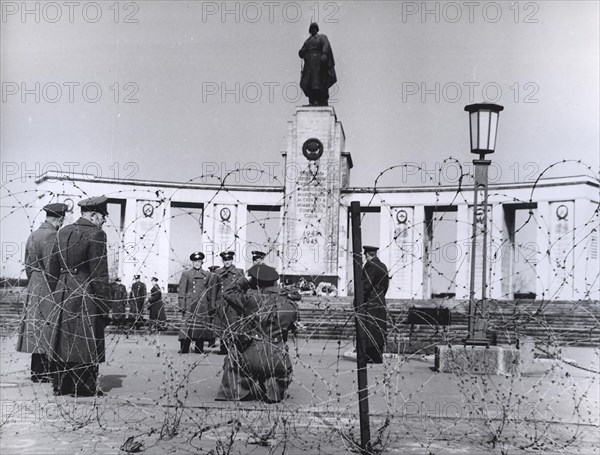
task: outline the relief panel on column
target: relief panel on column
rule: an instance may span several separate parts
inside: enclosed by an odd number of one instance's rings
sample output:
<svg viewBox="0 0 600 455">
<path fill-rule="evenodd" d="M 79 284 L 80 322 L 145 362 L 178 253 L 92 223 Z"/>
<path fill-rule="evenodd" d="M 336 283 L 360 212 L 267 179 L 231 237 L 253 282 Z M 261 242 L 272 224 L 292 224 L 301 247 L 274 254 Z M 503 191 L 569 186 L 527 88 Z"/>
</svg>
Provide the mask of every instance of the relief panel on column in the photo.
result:
<svg viewBox="0 0 600 455">
<path fill-rule="evenodd" d="M 574 223 L 574 201 L 550 202 L 550 272 L 549 297 L 552 299 L 571 299 L 573 296 L 573 283 L 574 259 L 573 255 L 574 249 L 573 235 Z"/>
<path fill-rule="evenodd" d="M 414 207 L 394 207 L 391 209 L 393 230 L 391 231 L 392 237 L 389 242 L 391 250 L 391 262 L 388 266 L 391 281 L 390 285 L 397 290 L 396 293 L 399 298 L 412 298 L 412 287 L 415 259 L 421 255 L 416 249 L 414 238 Z"/>
</svg>

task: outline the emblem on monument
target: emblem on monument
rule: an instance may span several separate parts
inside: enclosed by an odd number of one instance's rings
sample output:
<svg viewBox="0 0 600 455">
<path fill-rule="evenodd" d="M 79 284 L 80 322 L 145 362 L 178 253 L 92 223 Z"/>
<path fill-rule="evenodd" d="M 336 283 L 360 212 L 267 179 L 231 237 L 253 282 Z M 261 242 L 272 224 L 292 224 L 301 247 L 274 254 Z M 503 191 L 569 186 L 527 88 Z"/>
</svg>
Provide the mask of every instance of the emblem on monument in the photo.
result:
<svg viewBox="0 0 600 455">
<path fill-rule="evenodd" d="M 145 217 L 150 217 L 152 216 L 154 212 L 154 207 L 149 203 L 147 203 L 143 206 L 142 211 Z"/>
<path fill-rule="evenodd" d="M 310 138 L 303 143 L 302 150 L 303 154 L 308 160 L 313 161 L 318 160 L 322 156 L 323 152 L 323 144 L 319 139 L 315 138 Z"/>
<path fill-rule="evenodd" d="M 406 223 L 408 219 L 408 215 L 406 211 L 404 210 L 399 210 L 396 215 L 396 219 L 399 224 L 404 224 Z"/>
<path fill-rule="evenodd" d="M 225 207 L 220 210 L 220 215 L 221 221 L 229 221 L 231 217 L 231 211 L 229 208 Z"/>
<path fill-rule="evenodd" d="M 73 199 L 69 198 L 66 198 L 63 203 L 67 205 L 67 210 L 68 212 L 72 212 L 74 207 L 74 203 Z"/>
<path fill-rule="evenodd" d="M 561 220 L 566 219 L 568 214 L 568 208 L 566 205 L 560 204 L 556 209 L 556 216 Z"/>
</svg>

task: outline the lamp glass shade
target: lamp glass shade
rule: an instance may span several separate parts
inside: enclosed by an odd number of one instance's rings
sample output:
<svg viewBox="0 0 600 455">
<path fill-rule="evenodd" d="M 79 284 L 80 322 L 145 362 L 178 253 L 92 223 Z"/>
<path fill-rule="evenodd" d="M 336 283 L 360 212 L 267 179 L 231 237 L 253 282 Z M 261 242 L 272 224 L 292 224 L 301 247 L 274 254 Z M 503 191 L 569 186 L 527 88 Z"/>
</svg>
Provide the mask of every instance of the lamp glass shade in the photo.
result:
<svg viewBox="0 0 600 455">
<path fill-rule="evenodd" d="M 498 126 L 499 113 L 504 107 L 491 104 L 479 104 L 465 107 L 465 110 L 469 111 L 471 136 L 471 152 L 480 155 L 494 153 Z"/>
</svg>

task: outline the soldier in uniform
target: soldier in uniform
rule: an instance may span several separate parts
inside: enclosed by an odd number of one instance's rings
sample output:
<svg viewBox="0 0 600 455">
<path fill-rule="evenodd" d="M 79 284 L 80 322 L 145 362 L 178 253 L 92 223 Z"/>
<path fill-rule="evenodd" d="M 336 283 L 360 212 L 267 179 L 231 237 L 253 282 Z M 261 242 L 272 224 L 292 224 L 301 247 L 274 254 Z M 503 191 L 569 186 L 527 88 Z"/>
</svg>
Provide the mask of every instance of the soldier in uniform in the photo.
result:
<svg viewBox="0 0 600 455">
<path fill-rule="evenodd" d="M 54 393 L 58 395 L 72 394 L 79 396 L 101 395 L 97 385 L 98 364 L 105 361 L 105 345 L 104 334 L 105 320 L 110 310 L 110 287 L 108 273 L 107 248 L 107 236 L 101 228 L 107 217 L 107 198 L 103 196 L 80 201 L 81 217 L 74 223 L 60 230 L 52 251 L 49 264 L 49 276 L 59 278 L 51 283 L 51 289 L 56 289 L 55 295 L 56 307 L 51 352 L 51 360 L 55 362 L 57 370 L 53 378 Z"/>
<path fill-rule="evenodd" d="M 126 286 L 122 284 L 120 278 L 115 278 L 114 282 L 111 285 L 112 314 L 113 322 L 117 325 L 122 325 L 125 320 L 126 316 L 126 312 L 127 292 Z"/>
<path fill-rule="evenodd" d="M 309 104 L 319 106 L 327 106 L 329 97 L 329 89 L 337 80 L 334 57 L 328 38 L 322 34 L 318 34 L 319 28 L 317 23 L 311 23 L 309 27 L 310 36 L 304 43 L 302 47 L 299 51 L 299 57 L 304 60 L 304 64 L 301 75 L 300 85 L 304 93 L 309 99 Z"/>
<path fill-rule="evenodd" d="M 129 297 L 129 301 L 130 313 L 134 318 L 136 323 L 143 323 L 144 305 L 145 300 L 147 295 L 147 289 L 145 283 L 140 281 L 140 276 L 141 275 L 138 274 L 134 275 L 134 281 L 131 286 Z"/>
<path fill-rule="evenodd" d="M 366 313 L 363 322 L 363 327 L 365 331 L 367 363 L 383 363 L 383 353 L 387 335 L 387 322 L 388 316 L 385 297 L 389 284 L 389 280 L 387 267 L 381 262 L 377 256 L 378 247 L 368 246 L 363 246 L 366 262 L 363 268 L 363 288 L 364 302 Z"/>
<path fill-rule="evenodd" d="M 46 214 L 46 218 L 39 228 L 30 235 L 27 241 L 25 251 L 25 269 L 28 280 L 28 285 L 22 320 L 20 324 L 16 350 L 22 352 L 32 353 L 31 362 L 31 380 L 35 382 L 49 382 L 51 378 L 50 366 L 47 354 L 50 348 L 51 335 L 50 316 L 55 306 L 47 275 L 49 261 L 58 230 L 62 225 L 68 208 L 66 204 L 54 203 L 42 207 Z"/>
<path fill-rule="evenodd" d="M 252 257 L 253 265 L 262 264 L 264 263 L 264 259 L 266 255 L 267 254 L 263 252 L 258 250 L 254 250 L 253 252 L 252 250 Z"/>
<path fill-rule="evenodd" d="M 214 325 L 214 318 L 215 306 L 218 289 L 218 279 L 216 275 L 208 271 L 202 270 L 202 266 L 205 255 L 201 252 L 191 253 L 192 269 L 184 271 L 179 282 L 178 295 L 179 310 L 182 314 L 182 325 L 179 332 L 180 349 L 179 353 L 189 353 L 191 341 L 195 342 L 194 353 L 204 353 L 204 341 L 208 341 L 209 346 L 215 342 Z"/>
<path fill-rule="evenodd" d="M 216 327 L 219 332 L 220 342 L 220 348 L 219 353 L 223 355 L 227 353 L 227 342 L 224 333 L 229 326 L 236 318 L 237 314 L 227 303 L 223 297 L 223 292 L 227 291 L 235 285 L 236 281 L 244 276 L 243 270 L 234 266 L 233 263 L 235 253 L 230 251 L 220 253 L 223 263 L 223 267 L 218 268 L 215 272 L 219 278 L 219 291 L 217 297 L 216 322 Z"/>
<path fill-rule="evenodd" d="M 158 284 L 158 278 L 152 277 L 151 281 L 152 283 L 152 287 L 150 292 L 149 303 L 149 318 L 152 323 L 156 325 L 157 328 L 162 328 L 163 323 L 166 319 L 166 315 L 165 310 L 164 303 L 162 299 L 162 292 L 160 287 Z"/>
<path fill-rule="evenodd" d="M 236 285 L 223 292 L 223 297 L 238 314 L 238 318 L 230 327 L 229 333 L 232 337 L 228 354 L 224 362 L 222 380 L 216 400 L 246 400 L 261 399 L 267 402 L 279 402 L 283 400 L 292 377 L 292 365 L 288 350 L 282 335 L 298 319 L 298 307 L 295 301 L 289 298 L 287 292 L 276 285 L 279 276 L 276 270 L 264 264 L 259 264 L 250 268 L 245 279 L 237 280 Z M 258 293 L 245 293 L 245 287 L 257 289 Z"/>
</svg>

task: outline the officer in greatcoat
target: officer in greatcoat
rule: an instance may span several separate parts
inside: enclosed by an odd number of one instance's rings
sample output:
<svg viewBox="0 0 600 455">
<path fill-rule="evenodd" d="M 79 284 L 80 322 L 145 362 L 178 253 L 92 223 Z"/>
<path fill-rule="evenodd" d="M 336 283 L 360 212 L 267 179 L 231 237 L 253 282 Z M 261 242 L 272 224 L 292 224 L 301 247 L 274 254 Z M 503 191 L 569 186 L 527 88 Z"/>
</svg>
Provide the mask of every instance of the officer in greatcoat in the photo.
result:
<svg viewBox="0 0 600 455">
<path fill-rule="evenodd" d="M 236 285 L 223 292 L 224 299 L 238 314 L 237 320 L 231 324 L 228 332 L 232 338 L 229 344 L 229 351 L 224 363 L 222 380 L 216 400 L 248 400 L 261 399 L 268 402 L 281 402 L 292 379 L 292 364 L 283 335 L 298 318 L 298 304 L 288 296 L 288 291 L 276 285 L 279 276 L 276 270 L 263 264 L 250 267 L 245 278 L 236 280 Z M 256 293 L 245 292 L 247 287 L 257 289 Z"/>
<path fill-rule="evenodd" d="M 117 325 L 122 325 L 126 318 L 126 308 L 127 300 L 128 296 L 126 286 L 122 283 L 120 278 L 116 278 L 111 285 L 111 293 L 112 315 L 113 322 Z"/>
<path fill-rule="evenodd" d="M 162 298 L 162 292 L 160 287 L 158 283 L 158 278 L 153 276 L 151 280 L 152 284 L 149 300 L 149 318 L 151 322 L 159 329 L 163 328 L 163 323 L 166 319 L 166 315 L 164 302 Z"/>
<path fill-rule="evenodd" d="M 48 278 L 48 266 L 53 246 L 56 240 L 58 230 L 62 225 L 69 206 L 61 203 L 53 203 L 42 207 L 47 216 L 41 226 L 30 235 L 26 243 L 25 252 L 25 268 L 28 284 L 23 315 L 20 323 L 16 351 L 31 353 L 31 380 L 35 382 L 49 382 L 51 378 L 50 366 L 47 354 L 49 352 L 52 332 L 50 321 L 50 316 L 55 306 Z"/>
<path fill-rule="evenodd" d="M 134 318 L 136 323 L 143 323 L 144 305 L 147 294 L 147 289 L 145 284 L 140 279 L 140 274 L 133 275 L 134 280 L 131 286 L 129 297 L 129 303 L 130 313 Z"/>
<path fill-rule="evenodd" d="M 81 216 L 76 222 L 61 229 L 52 251 L 49 266 L 49 276 L 58 278 L 58 284 L 55 280 L 50 286 L 55 292 L 56 308 L 51 350 L 51 360 L 56 363 L 57 370 L 53 378 L 54 393 L 58 395 L 73 394 L 79 396 L 101 395 L 97 384 L 99 363 L 105 362 L 105 344 L 104 333 L 105 321 L 110 311 L 110 290 L 107 255 L 107 236 L 101 228 L 107 217 L 107 198 L 103 196 L 80 201 Z"/>
<path fill-rule="evenodd" d="M 388 289 L 389 283 L 388 271 L 386 265 L 381 262 L 377 256 L 377 252 L 378 248 L 373 246 L 364 246 L 363 248 L 366 261 L 363 270 L 363 291 L 365 311 L 366 314 L 362 323 L 365 333 L 365 338 L 367 363 L 383 363 L 383 353 L 387 335 L 387 327 L 388 313 L 386 305 L 385 295 Z"/>
<path fill-rule="evenodd" d="M 227 354 L 227 341 L 224 332 L 227 328 L 237 317 L 237 313 L 231 308 L 223 297 L 223 292 L 227 291 L 235 285 L 236 281 L 244 276 L 243 270 L 234 266 L 233 262 L 235 254 L 232 250 L 219 253 L 224 265 L 215 271 L 219 279 L 219 291 L 217 295 L 216 318 L 216 326 L 220 340 L 220 354 Z"/>
<path fill-rule="evenodd" d="M 214 321 L 215 307 L 218 289 L 218 279 L 216 274 L 203 270 L 202 266 L 205 255 L 201 252 L 196 252 L 189 255 L 192 263 L 192 268 L 183 272 L 179 281 L 178 298 L 179 309 L 182 315 L 182 323 L 179 333 L 180 349 L 179 353 L 189 353 L 191 341 L 195 341 L 194 353 L 204 353 L 204 342 L 207 341 L 209 346 L 213 345 L 215 340 Z"/>
</svg>

